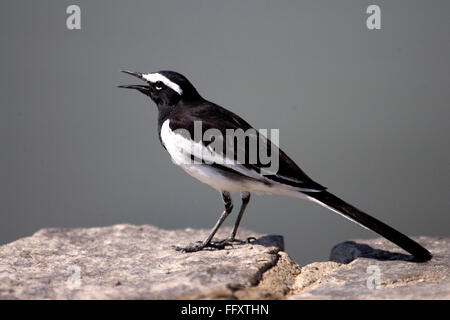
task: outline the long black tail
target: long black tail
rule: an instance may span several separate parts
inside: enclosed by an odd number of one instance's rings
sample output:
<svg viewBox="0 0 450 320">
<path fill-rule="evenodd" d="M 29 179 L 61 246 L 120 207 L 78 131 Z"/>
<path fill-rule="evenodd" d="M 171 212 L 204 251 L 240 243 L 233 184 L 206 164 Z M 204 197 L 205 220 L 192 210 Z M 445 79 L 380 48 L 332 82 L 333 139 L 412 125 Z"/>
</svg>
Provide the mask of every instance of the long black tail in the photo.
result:
<svg viewBox="0 0 450 320">
<path fill-rule="evenodd" d="M 344 216 L 354 221 L 379 234 L 405 250 L 414 256 L 416 261 L 423 262 L 430 260 L 432 256 L 430 252 L 426 249 L 410 238 L 382 222 L 363 212 L 332 194 L 326 191 L 320 192 L 302 192 L 313 198 L 327 207 L 337 211 Z"/>
</svg>

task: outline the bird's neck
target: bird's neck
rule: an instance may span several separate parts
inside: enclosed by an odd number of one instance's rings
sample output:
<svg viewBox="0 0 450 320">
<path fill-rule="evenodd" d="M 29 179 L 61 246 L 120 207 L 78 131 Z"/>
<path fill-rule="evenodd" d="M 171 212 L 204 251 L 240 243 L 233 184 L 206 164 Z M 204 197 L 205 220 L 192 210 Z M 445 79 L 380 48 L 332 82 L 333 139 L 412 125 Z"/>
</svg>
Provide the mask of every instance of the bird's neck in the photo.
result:
<svg viewBox="0 0 450 320">
<path fill-rule="evenodd" d="M 199 96 L 198 95 L 198 99 L 192 100 L 183 99 L 179 101 L 176 105 L 172 106 L 164 105 L 158 105 L 158 131 L 160 139 L 161 141 L 161 137 L 160 135 L 162 126 L 166 120 L 170 118 L 171 114 L 181 111 L 182 109 L 195 107 L 195 105 L 199 105 L 203 101 L 205 100 Z"/>
<path fill-rule="evenodd" d="M 164 121 L 168 119 L 172 113 L 181 111 L 182 110 L 187 108 L 191 108 L 202 103 L 205 100 L 201 97 L 197 95 L 196 99 L 182 99 L 178 101 L 175 105 L 158 105 L 158 112 L 159 110 L 158 121 L 161 126 L 164 122 Z"/>
<path fill-rule="evenodd" d="M 171 113 L 175 107 L 171 106 L 158 106 L 158 132 L 160 133 L 163 123 L 168 119 Z"/>
</svg>

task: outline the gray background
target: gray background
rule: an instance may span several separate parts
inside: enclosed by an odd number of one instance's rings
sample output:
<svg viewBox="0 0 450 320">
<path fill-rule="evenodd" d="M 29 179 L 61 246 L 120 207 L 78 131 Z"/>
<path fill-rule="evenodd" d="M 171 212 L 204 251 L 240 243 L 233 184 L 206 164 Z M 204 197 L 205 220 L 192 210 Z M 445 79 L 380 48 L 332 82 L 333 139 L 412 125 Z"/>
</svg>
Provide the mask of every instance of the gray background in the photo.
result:
<svg viewBox="0 0 450 320">
<path fill-rule="evenodd" d="M 190 177 L 172 163 L 157 139 L 156 109 L 149 99 L 135 92 L 118 89 L 115 85 L 134 83 L 133 79 L 118 72 L 123 68 L 139 71 L 175 70 L 188 76 L 203 96 L 236 112 L 257 128 L 280 128 L 280 146 L 312 177 L 340 196 L 409 235 L 449 235 L 449 164 L 450 40 L 450 1 L 177 1 L 1 1 L 1 31 L 0 203 L 0 242 L 5 243 L 30 234 L 43 227 L 104 226 L 118 223 L 151 224 L 165 228 L 211 228 L 223 207 L 218 193 Z M 242 224 L 257 232 L 284 235 L 288 252 L 300 263 L 326 259 L 333 244 L 355 237 L 374 237 L 371 233 L 317 205 L 296 199 L 274 196 L 254 196 Z M 382 30 L 370 32 L 365 25 L 367 5 L 380 4 L 382 12 Z M 66 30 L 66 6 L 79 3 L 82 11 L 82 31 Z M 232 225 L 234 214 L 227 223 Z"/>
</svg>

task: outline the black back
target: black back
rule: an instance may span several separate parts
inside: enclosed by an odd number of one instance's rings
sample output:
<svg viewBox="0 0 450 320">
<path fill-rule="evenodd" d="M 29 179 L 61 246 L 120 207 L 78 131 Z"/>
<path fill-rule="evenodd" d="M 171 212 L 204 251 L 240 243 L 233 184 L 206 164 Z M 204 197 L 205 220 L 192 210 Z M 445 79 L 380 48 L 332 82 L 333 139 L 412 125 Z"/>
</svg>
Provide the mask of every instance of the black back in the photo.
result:
<svg viewBox="0 0 450 320">
<path fill-rule="evenodd" d="M 179 129 L 184 129 L 189 131 L 191 138 L 194 139 L 194 121 L 202 121 L 202 136 L 205 131 L 209 129 L 218 129 L 225 138 L 227 129 L 231 129 L 235 130 L 240 129 L 246 130 L 254 128 L 239 116 L 228 110 L 211 102 L 202 99 L 201 101 L 187 102 L 181 100 L 179 104 L 173 107 L 171 111 L 164 117 L 160 121 L 160 128 L 165 119 L 170 119 L 170 129 L 173 131 Z M 271 180 L 296 187 L 317 190 L 325 190 L 325 187 L 315 182 L 310 178 L 280 149 L 279 149 L 268 139 L 267 149 L 270 153 L 273 149 L 277 148 L 279 153 L 279 169 L 277 174 L 265 176 Z M 262 164 L 259 157 L 257 163 L 250 163 L 247 156 L 246 161 L 243 166 L 258 173 L 267 165 Z M 247 140 L 246 147 L 246 157 L 249 153 L 248 148 L 250 144 Z M 206 145 L 208 143 L 201 141 Z"/>
</svg>

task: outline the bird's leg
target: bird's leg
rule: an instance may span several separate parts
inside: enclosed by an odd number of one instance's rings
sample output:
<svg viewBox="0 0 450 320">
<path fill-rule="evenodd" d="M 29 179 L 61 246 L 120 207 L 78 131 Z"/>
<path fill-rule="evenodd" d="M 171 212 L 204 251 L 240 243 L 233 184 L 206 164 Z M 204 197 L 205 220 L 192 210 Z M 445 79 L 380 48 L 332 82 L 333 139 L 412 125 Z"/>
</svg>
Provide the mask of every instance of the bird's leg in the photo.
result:
<svg viewBox="0 0 450 320">
<path fill-rule="evenodd" d="M 241 195 L 242 202 L 240 210 L 234 226 L 232 231 L 229 237 L 229 240 L 234 241 L 237 231 L 238 228 L 245 210 L 250 200 L 250 193 L 248 192 L 242 192 Z"/>
<path fill-rule="evenodd" d="M 219 219 L 206 239 L 203 241 L 193 245 L 185 247 L 175 247 L 176 251 L 189 252 L 194 252 L 199 251 L 207 247 L 217 247 L 210 243 L 215 234 L 229 214 L 232 212 L 233 206 L 231 196 L 229 192 L 223 191 L 222 196 L 225 208 L 221 215 Z M 224 246 L 219 246 L 222 247 Z"/>
<path fill-rule="evenodd" d="M 245 210 L 250 200 L 250 192 L 241 192 L 241 194 L 242 204 L 238 215 L 235 224 L 229 237 L 228 238 L 218 242 L 214 244 L 217 245 L 215 246 L 220 245 L 223 247 L 226 245 L 231 245 L 234 243 L 238 243 L 242 244 L 249 243 L 256 238 L 250 237 L 245 240 L 240 240 L 235 238 L 238 228 Z"/>
</svg>

